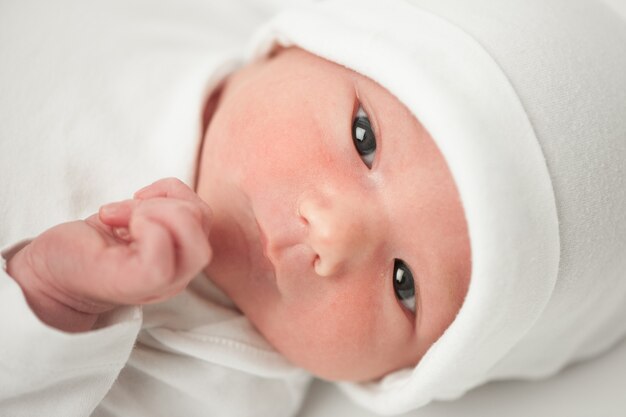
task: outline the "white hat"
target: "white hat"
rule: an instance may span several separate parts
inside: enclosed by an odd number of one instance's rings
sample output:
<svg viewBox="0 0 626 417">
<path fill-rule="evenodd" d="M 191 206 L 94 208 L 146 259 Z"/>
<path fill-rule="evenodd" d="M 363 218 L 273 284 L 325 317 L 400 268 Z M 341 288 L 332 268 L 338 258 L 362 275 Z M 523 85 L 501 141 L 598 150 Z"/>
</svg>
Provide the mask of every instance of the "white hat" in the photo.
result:
<svg viewBox="0 0 626 417">
<path fill-rule="evenodd" d="M 431 135 L 447 161 L 460 194 L 468 224 L 472 255 L 472 276 L 466 300 L 453 323 L 414 368 L 397 371 L 375 382 L 339 384 L 356 402 L 379 413 L 397 413 L 422 406 L 434 399 L 452 399 L 489 380 L 512 377 L 534 378 L 552 374 L 569 362 L 604 351 L 626 332 L 626 84 L 626 25 L 606 5 L 590 0 L 337 0 L 315 3 L 281 13 L 258 32 L 251 45 L 253 58 L 266 54 L 277 44 L 294 45 L 354 70 L 378 82 L 407 106 Z"/>
</svg>

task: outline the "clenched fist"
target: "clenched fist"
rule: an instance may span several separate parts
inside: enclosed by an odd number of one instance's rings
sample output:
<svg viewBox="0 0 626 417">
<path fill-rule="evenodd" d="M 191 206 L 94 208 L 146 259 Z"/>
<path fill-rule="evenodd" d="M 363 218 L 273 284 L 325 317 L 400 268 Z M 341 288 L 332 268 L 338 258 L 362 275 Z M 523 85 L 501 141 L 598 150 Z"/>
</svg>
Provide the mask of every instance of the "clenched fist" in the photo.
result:
<svg viewBox="0 0 626 417">
<path fill-rule="evenodd" d="M 9 273 L 21 286 L 31 307 L 41 320 L 59 329 L 73 332 L 91 329 L 99 315 L 120 305 L 142 304 L 162 301 L 182 291 L 195 276 L 211 261 L 211 250 L 208 238 L 212 214 L 210 208 L 187 186 L 175 178 L 160 180 L 137 192 L 132 199 L 105 205 L 100 208 L 99 213 L 82 220 L 61 224 L 46 231 L 36 238 L 11 258 L 7 266 Z"/>
</svg>

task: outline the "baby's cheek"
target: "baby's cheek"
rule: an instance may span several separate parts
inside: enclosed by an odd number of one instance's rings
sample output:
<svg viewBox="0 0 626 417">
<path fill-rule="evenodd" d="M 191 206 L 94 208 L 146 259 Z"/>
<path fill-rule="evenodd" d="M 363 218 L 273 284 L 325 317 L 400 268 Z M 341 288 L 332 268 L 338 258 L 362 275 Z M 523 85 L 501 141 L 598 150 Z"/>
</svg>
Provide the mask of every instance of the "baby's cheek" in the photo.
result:
<svg viewBox="0 0 626 417">
<path fill-rule="evenodd" d="M 336 292 L 329 303 L 329 309 L 334 330 L 333 334 L 334 340 L 343 344 L 349 351 L 367 350 L 371 343 L 374 336 L 378 333 L 379 321 L 382 318 L 380 314 L 380 301 L 375 297 L 362 290 L 360 291 L 350 291 Z"/>
<path fill-rule="evenodd" d="M 301 310 L 301 322 L 297 329 L 292 329 L 300 334 L 300 342 L 299 347 L 293 346 L 297 351 L 291 353 L 297 357 L 296 362 L 320 376 L 327 379 L 353 379 L 358 378 L 368 365 L 379 353 L 379 340 L 385 336 L 380 333 L 380 310 L 377 303 L 373 302 L 367 297 L 360 297 L 354 294 L 340 292 L 312 308 Z"/>
</svg>

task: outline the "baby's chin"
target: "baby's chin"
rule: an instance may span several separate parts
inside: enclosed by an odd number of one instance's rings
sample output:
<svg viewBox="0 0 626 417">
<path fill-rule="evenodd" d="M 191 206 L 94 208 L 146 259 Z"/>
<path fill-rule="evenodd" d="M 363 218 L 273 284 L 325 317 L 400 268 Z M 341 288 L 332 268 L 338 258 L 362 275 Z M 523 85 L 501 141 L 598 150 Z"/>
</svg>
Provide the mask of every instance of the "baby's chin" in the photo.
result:
<svg viewBox="0 0 626 417">
<path fill-rule="evenodd" d="M 340 344 L 331 342 L 322 344 L 300 342 L 301 339 L 316 340 L 322 339 L 314 335 L 300 336 L 288 331 L 283 331 L 270 327 L 268 332 L 263 323 L 252 323 L 269 343 L 291 363 L 326 381 L 363 383 L 376 381 L 400 369 L 412 368 L 419 362 L 414 359 L 406 359 L 403 363 L 398 363 L 398 355 L 395 354 L 385 357 L 373 352 L 371 355 L 353 351 L 349 349 L 342 350 L 338 349 Z"/>
<path fill-rule="evenodd" d="M 309 366 L 301 365 L 300 366 L 319 378 L 325 380 L 333 382 L 342 382 L 365 383 L 378 381 L 389 374 L 404 368 L 414 367 L 417 364 L 410 363 L 405 366 L 394 366 L 382 364 L 378 366 L 369 367 L 364 365 L 368 362 L 365 358 L 359 365 L 352 367 L 348 367 L 332 363 L 330 364 L 309 364 Z"/>
</svg>

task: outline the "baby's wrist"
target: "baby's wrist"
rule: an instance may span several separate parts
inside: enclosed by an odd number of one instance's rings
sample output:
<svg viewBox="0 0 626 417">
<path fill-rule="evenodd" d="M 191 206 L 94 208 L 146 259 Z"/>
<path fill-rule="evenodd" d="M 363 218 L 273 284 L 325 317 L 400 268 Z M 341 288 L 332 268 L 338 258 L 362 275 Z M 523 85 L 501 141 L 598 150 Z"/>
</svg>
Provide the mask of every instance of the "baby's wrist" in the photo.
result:
<svg viewBox="0 0 626 417">
<path fill-rule="evenodd" d="M 41 284 L 42 280 L 36 274 L 28 262 L 26 253 L 28 246 L 26 246 L 9 259 L 7 263 L 7 272 L 20 286 L 30 307 L 33 312 L 41 321 L 50 326 L 63 331 L 70 332 L 84 332 L 92 329 L 99 315 L 88 312 L 80 311 L 61 301 L 45 290 Z"/>
</svg>

